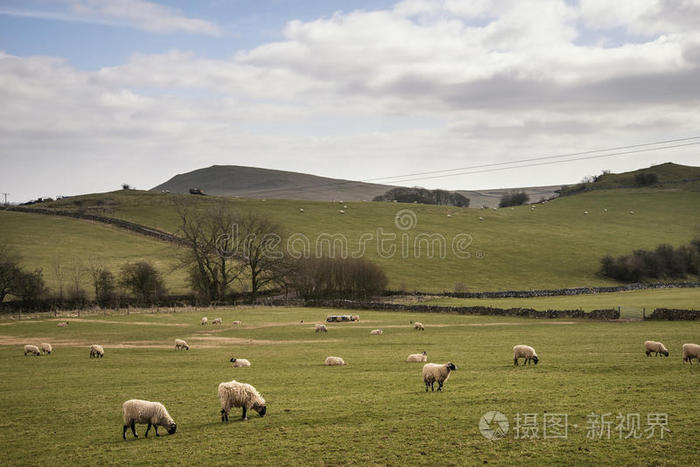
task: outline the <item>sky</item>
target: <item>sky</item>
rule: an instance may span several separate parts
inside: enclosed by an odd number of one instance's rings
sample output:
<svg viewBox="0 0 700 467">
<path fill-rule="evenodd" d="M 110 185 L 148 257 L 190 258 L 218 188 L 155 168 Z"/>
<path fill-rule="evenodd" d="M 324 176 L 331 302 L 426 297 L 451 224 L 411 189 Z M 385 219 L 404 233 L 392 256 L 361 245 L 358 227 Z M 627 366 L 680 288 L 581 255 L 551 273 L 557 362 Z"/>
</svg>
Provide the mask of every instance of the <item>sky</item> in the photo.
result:
<svg viewBox="0 0 700 467">
<path fill-rule="evenodd" d="M 700 166 L 700 140 L 593 154 L 610 156 L 532 166 L 508 162 L 700 136 L 700 0 L 413 0 L 391 1 L 347 0 L 214 0 L 186 1 L 104 0 L 0 0 L 0 193 L 9 193 L 8 201 L 23 202 L 32 198 L 116 190 L 125 182 L 139 189 L 150 189 L 177 174 L 212 165 L 242 165 L 393 184 L 464 190 L 574 183 L 605 170 L 620 172 L 669 161 Z M 501 164 L 496 171 L 465 169 L 430 177 L 400 175 Z"/>
</svg>

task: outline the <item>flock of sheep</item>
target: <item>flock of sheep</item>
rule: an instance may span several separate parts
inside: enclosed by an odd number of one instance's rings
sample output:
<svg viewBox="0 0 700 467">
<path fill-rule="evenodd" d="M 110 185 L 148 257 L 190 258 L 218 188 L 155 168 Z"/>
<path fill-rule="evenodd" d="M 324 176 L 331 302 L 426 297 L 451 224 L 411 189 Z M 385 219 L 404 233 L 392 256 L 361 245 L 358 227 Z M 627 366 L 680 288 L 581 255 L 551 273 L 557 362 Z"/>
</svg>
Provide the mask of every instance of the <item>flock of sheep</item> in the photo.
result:
<svg viewBox="0 0 700 467">
<path fill-rule="evenodd" d="M 159 437 L 158 426 L 165 428 L 169 434 L 174 434 L 177 428 L 176 424 L 162 403 L 133 399 L 123 403 L 123 439 L 126 439 L 126 432 L 130 428 L 135 438 L 139 437 L 135 428 L 135 424 L 146 424 L 145 438 L 147 437 L 151 427 L 155 427 L 155 435 Z M 254 409 L 262 418 L 267 412 L 265 400 L 252 385 L 234 381 L 220 383 L 218 387 L 218 396 L 221 406 L 221 422 L 228 422 L 231 408 L 242 408 L 242 419 L 247 421 L 247 412 Z M 425 363 L 422 370 L 422 376 L 426 391 L 435 391 L 434 384 L 438 383 L 438 391 L 442 391 L 444 383 L 457 368 L 452 362 L 441 364 L 427 363 L 427 352 L 408 355 L 406 362 Z M 513 350 L 514 365 L 518 365 L 519 359 L 523 358 L 523 365 L 538 364 L 539 358 L 534 348 L 526 345 L 514 345 Z M 691 364 L 693 359 L 697 359 L 700 365 L 700 345 L 687 343 L 682 346 L 682 360 Z M 24 355 L 38 356 L 52 353 L 52 344 L 42 342 L 39 346 L 28 344 L 24 346 Z M 655 341 L 644 341 L 644 350 L 648 358 L 651 354 L 669 356 L 669 352 L 663 343 Z M 343 366 L 347 364 L 342 357 L 328 356 L 323 363 L 327 366 Z M 104 358 L 104 347 L 93 343 L 90 347 L 90 358 Z M 233 367 L 251 367 L 250 361 L 242 358 L 230 358 Z M 190 347 L 184 339 L 175 339 L 175 349 L 189 351 Z M 315 332 L 329 332 L 325 324 L 316 324 L 314 328 Z M 414 330 L 424 331 L 425 327 L 421 322 L 414 322 Z M 370 330 L 370 335 L 383 335 L 383 329 Z M 212 325 L 223 323 L 221 318 L 212 319 Z M 208 324 L 208 319 L 204 316 L 201 321 L 202 326 Z M 61 322 L 58 327 L 66 327 L 68 322 Z M 240 325 L 242 321 L 234 321 L 233 324 Z"/>
</svg>

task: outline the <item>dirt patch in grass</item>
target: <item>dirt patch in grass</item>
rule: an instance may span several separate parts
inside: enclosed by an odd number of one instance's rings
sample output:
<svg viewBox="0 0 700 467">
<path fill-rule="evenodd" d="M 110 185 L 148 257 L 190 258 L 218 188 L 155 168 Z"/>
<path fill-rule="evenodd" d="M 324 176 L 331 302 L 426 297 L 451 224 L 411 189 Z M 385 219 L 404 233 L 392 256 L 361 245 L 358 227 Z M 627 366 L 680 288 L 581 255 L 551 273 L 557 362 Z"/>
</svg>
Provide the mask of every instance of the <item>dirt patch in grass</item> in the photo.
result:
<svg viewBox="0 0 700 467">
<path fill-rule="evenodd" d="M 259 345 L 282 344 L 296 344 L 319 343 L 337 342 L 333 339 L 305 340 L 277 340 L 255 339 L 231 337 L 205 336 L 194 336 L 188 338 L 188 340 L 197 341 L 205 341 L 204 344 L 197 344 L 197 348 L 210 346 L 213 347 L 220 347 L 226 345 Z"/>
<path fill-rule="evenodd" d="M 130 321 L 118 321 L 108 320 L 92 319 L 72 318 L 69 319 L 51 319 L 51 321 L 59 321 L 78 322 L 83 322 L 103 324 L 121 324 L 132 325 L 155 326 L 184 327 L 189 326 L 188 324 L 178 323 L 162 323 L 152 322 Z"/>
</svg>

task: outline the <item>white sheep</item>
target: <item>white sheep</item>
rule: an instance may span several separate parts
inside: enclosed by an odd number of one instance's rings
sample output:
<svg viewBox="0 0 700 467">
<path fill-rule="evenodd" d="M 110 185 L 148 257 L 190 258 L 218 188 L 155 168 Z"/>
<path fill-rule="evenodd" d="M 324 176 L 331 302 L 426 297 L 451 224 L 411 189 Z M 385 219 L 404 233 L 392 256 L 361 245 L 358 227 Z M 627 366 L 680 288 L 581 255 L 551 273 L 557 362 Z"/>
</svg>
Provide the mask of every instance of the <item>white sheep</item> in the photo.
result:
<svg viewBox="0 0 700 467">
<path fill-rule="evenodd" d="M 238 320 L 234 320 L 232 323 L 232 325 L 241 325 L 242 323 L 242 321 Z"/>
<path fill-rule="evenodd" d="M 342 366 L 346 364 L 342 358 L 340 357 L 330 356 L 325 359 L 324 365 L 327 366 Z"/>
<path fill-rule="evenodd" d="M 629 213 L 630 215 L 634 215 L 635 214 L 633 210 L 630 210 Z"/>
<path fill-rule="evenodd" d="M 39 348 L 35 345 L 34 345 L 29 344 L 24 346 L 24 356 L 26 356 L 29 354 L 36 356 L 40 356 L 41 352 Z"/>
<path fill-rule="evenodd" d="M 299 208 L 299 212 L 302 213 L 304 212 L 304 208 Z"/>
<path fill-rule="evenodd" d="M 220 318 L 214 318 L 216 319 L 212 320 L 212 325 L 217 325 L 217 324 L 221 325 L 223 321 L 222 318 L 218 317 Z"/>
<path fill-rule="evenodd" d="M 700 345 L 691 343 L 687 343 L 682 345 L 682 350 L 683 362 L 689 362 L 692 366 L 692 358 L 698 359 L 700 364 Z"/>
<path fill-rule="evenodd" d="M 158 426 L 161 426 L 167 430 L 168 434 L 174 434 L 176 431 L 176 424 L 162 403 L 135 399 L 131 399 L 123 403 L 123 439 L 126 439 L 126 430 L 130 427 L 135 438 L 139 438 L 134 428 L 136 423 L 143 424 L 149 425 L 144 433 L 146 438 L 152 425 L 155 429 L 156 436 L 160 436 L 158 432 Z"/>
<path fill-rule="evenodd" d="M 376 329 L 371 331 L 370 330 L 370 335 L 381 335 L 383 334 L 383 330 L 381 329 Z"/>
<path fill-rule="evenodd" d="M 90 348 L 90 358 L 102 358 L 104 355 L 104 350 L 102 346 L 101 345 L 93 344 Z"/>
<path fill-rule="evenodd" d="M 266 403 L 264 399 L 256 389 L 252 385 L 238 382 L 234 380 L 233 381 L 220 383 L 218 387 L 218 395 L 221 405 L 221 416 L 222 422 L 229 422 L 229 412 L 232 407 L 238 407 L 242 408 L 242 419 L 247 421 L 247 411 L 251 409 L 255 410 L 262 418 L 266 413 Z"/>
<path fill-rule="evenodd" d="M 52 345 L 49 343 L 41 343 L 41 349 L 42 353 L 45 353 L 49 355 L 52 353 Z"/>
<path fill-rule="evenodd" d="M 451 214 L 447 214 L 447 217 L 450 218 L 453 216 Z"/>
<path fill-rule="evenodd" d="M 207 317 L 203 317 L 201 320 L 201 325 L 206 325 L 208 321 L 208 318 Z"/>
<path fill-rule="evenodd" d="M 587 210 L 583 212 L 584 215 L 588 215 L 589 213 Z"/>
<path fill-rule="evenodd" d="M 247 359 L 237 358 L 231 358 L 230 361 L 233 365 L 232 366 L 237 368 L 240 367 L 250 367 L 251 363 Z"/>
<path fill-rule="evenodd" d="M 654 351 L 657 357 L 660 353 L 668 358 L 669 354 L 667 349 L 661 342 L 653 341 L 645 341 L 644 344 L 646 356 L 650 356 Z"/>
<path fill-rule="evenodd" d="M 424 331 L 425 329 L 424 325 L 420 322 L 415 322 L 414 325 L 414 329 L 417 330 Z"/>
<path fill-rule="evenodd" d="M 524 358 L 524 365 L 530 363 L 530 361 L 534 361 L 535 366 L 538 363 L 539 359 L 534 348 L 526 345 L 517 345 L 513 347 L 514 357 L 514 365 L 518 365 L 518 358 Z"/>
<path fill-rule="evenodd" d="M 484 221 L 484 218 L 480 216 L 479 219 L 479 221 Z"/>
<path fill-rule="evenodd" d="M 359 315 L 352 315 L 351 319 L 355 322 L 359 322 L 360 320 L 360 319 Z"/>
<path fill-rule="evenodd" d="M 339 210 L 340 215 L 341 214 L 345 214 L 345 211 L 343 210 Z"/>
<path fill-rule="evenodd" d="M 59 322 L 57 325 L 57 327 L 67 327 L 69 323 L 67 322 Z"/>
<path fill-rule="evenodd" d="M 441 391 L 444 383 L 449 377 L 451 371 L 458 369 L 451 361 L 444 364 L 426 363 L 423 368 L 422 372 L 423 380 L 425 384 L 426 392 L 428 392 L 429 386 L 433 392 L 434 390 L 434 383 L 437 381 L 439 385 L 438 391 Z"/>
<path fill-rule="evenodd" d="M 328 331 L 327 327 L 323 324 L 316 324 L 315 327 L 315 332 L 328 332 Z"/>
<path fill-rule="evenodd" d="M 406 362 L 427 362 L 427 352 L 425 351 L 419 354 L 412 354 L 408 355 Z"/>
<path fill-rule="evenodd" d="M 178 349 L 183 350 L 181 349 L 188 350 L 189 350 L 189 346 L 185 340 L 179 339 L 175 339 L 175 348 Z"/>
</svg>

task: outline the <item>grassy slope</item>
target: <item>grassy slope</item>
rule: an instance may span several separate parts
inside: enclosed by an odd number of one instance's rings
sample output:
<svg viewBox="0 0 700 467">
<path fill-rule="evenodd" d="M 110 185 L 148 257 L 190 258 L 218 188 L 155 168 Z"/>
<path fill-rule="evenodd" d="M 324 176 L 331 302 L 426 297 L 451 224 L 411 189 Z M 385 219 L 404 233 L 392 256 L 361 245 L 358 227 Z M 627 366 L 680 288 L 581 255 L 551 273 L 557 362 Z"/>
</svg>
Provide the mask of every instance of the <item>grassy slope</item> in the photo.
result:
<svg viewBox="0 0 700 467">
<path fill-rule="evenodd" d="M 339 214 L 340 205 L 336 203 L 303 201 L 228 199 L 223 201 L 242 209 L 251 209 L 268 215 L 283 225 L 289 233 L 304 233 L 314 243 L 320 233 L 342 233 L 348 238 L 351 250 L 355 250 L 362 233 L 373 234 L 375 240 L 367 244 L 367 256 L 383 265 L 390 279 L 390 288 L 429 291 L 452 291 L 457 282 L 462 282 L 471 290 L 522 289 L 616 284 L 596 275 L 601 256 L 626 254 L 637 248 L 654 248 L 658 243 L 684 244 L 700 233 L 700 192 L 629 189 L 592 192 L 560 199 L 536 207 L 534 211 L 527 207 L 508 208 L 495 211 L 387 203 L 347 203 L 346 215 Z M 409 209 L 417 213 L 418 227 L 408 231 L 411 246 L 417 233 L 441 233 L 449 242 L 458 233 L 469 233 L 473 239 L 470 259 L 458 259 L 448 248 L 446 259 L 425 257 L 425 252 L 410 250 L 409 258 L 381 259 L 376 252 L 376 228 L 383 228 L 385 233 L 403 234 L 395 227 L 394 218 L 399 209 Z M 133 192 L 116 192 L 103 195 L 90 195 L 83 198 L 94 201 L 100 196 L 114 204 L 112 215 L 173 232 L 177 231 L 178 221 L 175 203 L 183 201 L 199 205 L 216 202 L 215 198 Z M 57 207 L 70 207 L 75 198 L 50 204 Z"/>
<path fill-rule="evenodd" d="M 700 288 L 693 289 L 664 289 L 633 291 L 587 295 L 524 298 L 480 299 L 466 299 L 443 297 L 419 301 L 422 304 L 449 306 L 489 306 L 499 308 L 525 307 L 539 310 L 554 309 L 583 309 L 587 311 L 597 309 L 616 308 L 620 307 L 623 318 L 636 318 L 642 316 L 642 312 L 645 308 L 647 314 L 656 308 L 689 309 L 700 309 Z"/>
<path fill-rule="evenodd" d="M 40 320 L 0 326 L 0 335 L 19 338 L 16 345 L 0 345 L 0 411 L 4 414 L 0 432 L 5 464 L 67 464 L 94 465 L 107 463 L 152 464 L 369 464 L 491 464 L 645 464 L 690 465 L 698 462 L 694 441 L 700 436 L 700 418 L 692 407 L 700 375 L 698 367 L 681 363 L 681 343 L 698 340 L 700 323 L 661 322 L 552 324 L 549 320 L 395 313 L 361 312 L 362 323 L 331 325 L 328 335 L 314 334 L 311 327 L 331 310 L 251 309 L 205 311 L 226 321 L 242 319 L 246 325 L 285 322 L 286 326 L 203 329 L 198 323 L 204 312 L 91 318 L 60 330 L 53 321 Z M 670 432 L 664 439 L 619 440 L 613 430 L 613 439 L 587 440 L 586 417 L 591 413 L 640 413 L 644 429 L 648 413 L 668 413 Z M 129 397 L 163 401 L 179 425 L 175 436 L 123 441 L 121 437 L 121 403 Z M 218 382 L 235 379 L 254 384 L 267 399 L 269 416 L 221 425 L 216 390 Z M 540 427 L 544 413 L 568 413 L 570 427 L 568 440 L 515 440 L 512 432 L 515 413 L 537 413 Z M 404 363 L 406 354 L 425 350 L 435 362 L 454 361 L 458 368 L 441 393 L 424 394 L 419 365 Z M 57 345 L 53 356 L 36 358 L 22 357 L 21 343 L 41 340 L 105 343 L 106 358 L 90 361 L 86 345 Z M 505 439 L 493 442 L 483 438 L 477 428 L 479 418 L 488 410 L 499 410 L 509 418 L 512 428 Z M 219 349 L 197 347 L 195 338 L 209 335 L 286 341 L 267 345 L 228 345 Z M 542 360 L 537 367 L 512 367 L 511 346 L 522 341 L 535 346 Z M 193 348 L 188 352 L 154 348 L 113 348 L 118 343 L 171 343 L 176 336 L 188 338 Z M 671 358 L 646 358 L 641 343 L 650 337 L 667 343 Z M 350 365 L 328 369 L 320 364 L 327 355 L 341 355 Z M 233 370 L 227 360 L 233 355 L 251 359 L 253 367 Z M 426 332 L 412 331 L 409 320 L 422 320 L 427 326 Z M 128 324 L 139 322 L 181 324 L 185 326 L 153 326 Z M 369 328 L 384 327 L 384 336 L 368 336 Z M 320 342 L 296 343 L 294 339 Z"/>
<path fill-rule="evenodd" d="M 122 264 L 147 259 L 151 261 L 164 273 L 168 286 L 175 292 L 183 292 L 185 288 L 184 276 L 181 271 L 173 271 L 173 267 L 176 263 L 172 247 L 168 244 L 103 224 L 51 216 L 0 211 L 0 242 L 6 242 L 20 254 L 22 263 L 27 269 L 42 268 L 47 285 L 56 290 L 59 285 L 55 272 L 55 263 L 69 269 L 78 262 L 87 267 L 92 258 L 105 265 L 116 273 Z M 87 273 L 82 281 L 85 290 L 92 291 Z M 64 288 L 70 281 L 70 273 L 65 271 Z"/>
</svg>

